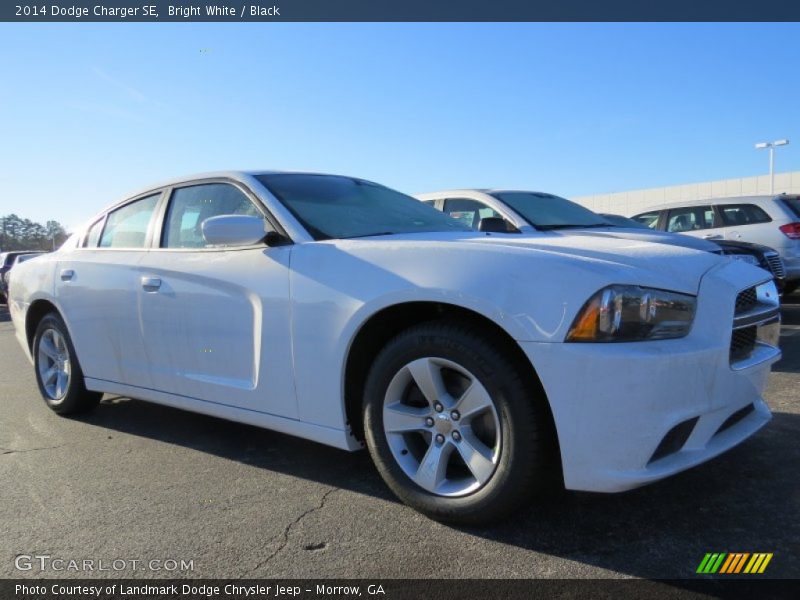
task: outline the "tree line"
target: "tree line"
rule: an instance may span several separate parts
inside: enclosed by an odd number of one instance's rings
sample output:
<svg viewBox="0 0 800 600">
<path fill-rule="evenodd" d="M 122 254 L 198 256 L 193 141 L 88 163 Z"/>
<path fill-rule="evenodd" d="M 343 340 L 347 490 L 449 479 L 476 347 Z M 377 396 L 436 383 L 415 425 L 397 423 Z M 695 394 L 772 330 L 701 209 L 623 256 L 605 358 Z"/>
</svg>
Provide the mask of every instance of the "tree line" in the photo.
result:
<svg viewBox="0 0 800 600">
<path fill-rule="evenodd" d="M 58 221 L 50 220 L 43 225 L 37 222 L 22 218 L 13 213 L 0 218 L 0 250 L 4 251 L 21 250 L 52 250 L 59 247 L 67 238 L 68 234 L 65 229 Z"/>
</svg>

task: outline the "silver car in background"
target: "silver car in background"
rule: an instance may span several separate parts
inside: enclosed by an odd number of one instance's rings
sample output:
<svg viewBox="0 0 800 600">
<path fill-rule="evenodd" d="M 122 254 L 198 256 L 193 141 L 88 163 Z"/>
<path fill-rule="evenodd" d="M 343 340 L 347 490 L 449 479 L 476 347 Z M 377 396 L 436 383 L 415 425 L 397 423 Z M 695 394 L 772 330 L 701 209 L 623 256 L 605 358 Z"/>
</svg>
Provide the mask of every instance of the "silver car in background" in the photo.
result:
<svg viewBox="0 0 800 600">
<path fill-rule="evenodd" d="M 631 217 L 654 230 L 678 233 L 711 240 L 728 240 L 750 242 L 774 248 L 783 260 L 786 271 L 785 293 L 791 293 L 800 286 L 800 195 L 777 195 L 719 198 L 658 205 Z"/>
</svg>

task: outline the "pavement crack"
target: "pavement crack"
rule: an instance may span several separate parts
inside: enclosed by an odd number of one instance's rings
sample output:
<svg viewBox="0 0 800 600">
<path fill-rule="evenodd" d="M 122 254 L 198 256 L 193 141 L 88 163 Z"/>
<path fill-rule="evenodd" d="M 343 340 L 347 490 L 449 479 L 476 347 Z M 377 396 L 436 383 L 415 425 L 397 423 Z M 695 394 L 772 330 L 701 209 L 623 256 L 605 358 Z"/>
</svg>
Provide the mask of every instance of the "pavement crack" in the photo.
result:
<svg viewBox="0 0 800 600">
<path fill-rule="evenodd" d="M 286 526 L 280 535 L 281 540 L 277 548 L 268 556 L 256 564 L 251 571 L 258 571 L 266 565 L 281 552 L 288 544 L 292 529 L 302 521 L 309 515 L 322 509 L 325 505 L 329 497 L 342 488 L 331 488 L 323 494 L 318 504 L 306 510 Z"/>
<path fill-rule="evenodd" d="M 62 445 L 43 447 L 24 449 L 14 450 L 16 449 L 10 449 L 0 448 L 0 455 L 4 455 L 24 453 L 39 451 L 44 450 L 48 450 L 57 449 L 63 447 L 63 443 Z"/>
</svg>

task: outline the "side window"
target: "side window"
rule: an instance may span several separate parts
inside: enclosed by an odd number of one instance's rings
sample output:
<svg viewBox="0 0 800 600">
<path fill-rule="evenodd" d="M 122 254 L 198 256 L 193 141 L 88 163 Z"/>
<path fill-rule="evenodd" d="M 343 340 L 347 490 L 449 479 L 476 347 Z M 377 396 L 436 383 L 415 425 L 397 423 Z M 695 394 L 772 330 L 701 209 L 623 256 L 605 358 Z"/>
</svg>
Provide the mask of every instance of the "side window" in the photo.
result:
<svg viewBox="0 0 800 600">
<path fill-rule="evenodd" d="M 84 247 L 92 248 L 96 248 L 98 244 L 103 227 L 104 222 L 104 218 L 101 218 L 90 227 L 83 244 Z"/>
<path fill-rule="evenodd" d="M 703 206 L 699 207 L 685 207 L 670 210 L 668 214 L 667 231 L 678 233 L 693 231 L 711 228 L 714 224 L 713 214 L 713 209 L 709 206 Z"/>
<path fill-rule="evenodd" d="M 765 211 L 756 205 L 748 204 L 739 204 L 737 205 L 718 205 L 724 226 L 734 226 L 769 222 L 772 220 Z"/>
<path fill-rule="evenodd" d="M 659 211 L 652 211 L 654 212 L 643 213 L 632 217 L 632 219 L 652 229 L 656 229 L 658 224 L 660 213 Z"/>
<path fill-rule="evenodd" d="M 481 219 L 490 217 L 503 218 L 502 215 L 497 212 L 483 203 L 475 200 L 463 198 L 445 199 L 443 212 L 469 226 L 476 230 L 478 229 Z"/>
<path fill-rule="evenodd" d="M 148 229 L 152 216 L 161 194 L 157 193 L 128 204 L 109 213 L 106 219 L 106 223 L 100 238 L 100 247 L 113 248 L 144 248 Z"/>
<path fill-rule="evenodd" d="M 172 194 L 163 230 L 162 247 L 173 248 L 203 248 L 207 246 L 202 234 L 202 224 L 207 218 L 223 215 L 245 215 L 263 217 L 251 200 L 240 190 L 233 185 L 222 183 L 212 183 L 178 188 Z"/>
<path fill-rule="evenodd" d="M 436 201 L 435 199 L 431 199 L 429 200 L 423 200 L 422 202 L 425 204 L 435 208 Z"/>
</svg>

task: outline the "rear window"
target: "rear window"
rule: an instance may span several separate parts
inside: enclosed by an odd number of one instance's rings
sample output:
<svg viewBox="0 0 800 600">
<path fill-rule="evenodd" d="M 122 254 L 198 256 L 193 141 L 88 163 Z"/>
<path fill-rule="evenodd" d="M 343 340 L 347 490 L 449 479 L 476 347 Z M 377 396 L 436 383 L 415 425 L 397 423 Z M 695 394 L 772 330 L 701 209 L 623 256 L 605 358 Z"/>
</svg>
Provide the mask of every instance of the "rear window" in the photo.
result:
<svg viewBox="0 0 800 600">
<path fill-rule="evenodd" d="M 770 222 L 771 218 L 764 210 L 757 206 L 752 204 L 731 204 L 729 205 L 719 205 L 718 208 L 722 217 L 723 225 L 728 226 L 746 225 L 753 224 Z"/>
<path fill-rule="evenodd" d="M 147 229 L 161 194 L 160 192 L 125 205 L 108 214 L 100 240 L 100 247 L 123 248 L 145 248 Z"/>
<path fill-rule="evenodd" d="M 103 217 L 91 226 L 87 234 L 86 238 L 84 242 L 84 247 L 88 247 L 92 248 L 97 247 L 103 227 L 104 223 L 104 218 Z"/>
<path fill-rule="evenodd" d="M 792 197 L 786 197 L 780 198 L 784 203 L 791 211 L 795 217 L 800 218 L 800 197 L 796 196 Z"/>
</svg>

